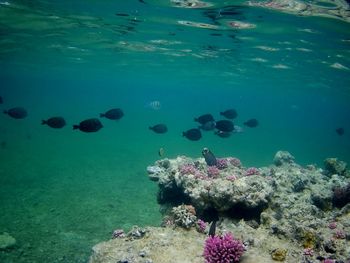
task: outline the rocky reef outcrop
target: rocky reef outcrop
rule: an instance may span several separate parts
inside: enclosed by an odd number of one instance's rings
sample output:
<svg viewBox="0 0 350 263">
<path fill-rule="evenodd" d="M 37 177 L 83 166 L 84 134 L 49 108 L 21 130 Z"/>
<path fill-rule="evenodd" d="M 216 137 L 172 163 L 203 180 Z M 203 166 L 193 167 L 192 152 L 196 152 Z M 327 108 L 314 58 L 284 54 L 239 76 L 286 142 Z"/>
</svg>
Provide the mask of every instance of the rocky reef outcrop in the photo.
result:
<svg viewBox="0 0 350 263">
<path fill-rule="evenodd" d="M 144 235 L 136 239 L 128 235 L 96 245 L 90 262 L 204 262 L 203 253 L 204 241 L 208 235 L 210 221 L 217 221 L 217 233 L 222 234 L 230 232 L 242 241 L 245 247 L 245 253 L 239 261 L 243 263 L 256 262 L 272 262 L 281 261 L 297 263 L 336 262 L 350 262 L 350 204 L 347 200 L 350 181 L 346 164 L 336 159 L 331 159 L 331 166 L 327 161 L 324 170 L 313 165 L 301 166 L 295 163 L 295 159 L 290 153 L 281 151 L 276 154 L 272 166 L 257 168 L 243 166 L 239 159 L 232 157 L 217 159 L 216 166 L 208 166 L 203 157 L 194 159 L 183 156 L 172 159 L 159 160 L 147 168 L 150 179 L 158 184 L 159 188 L 158 200 L 163 209 L 164 217 L 163 227 L 155 228 L 148 228 Z M 345 197 L 340 205 L 334 203 L 335 197 Z"/>
</svg>

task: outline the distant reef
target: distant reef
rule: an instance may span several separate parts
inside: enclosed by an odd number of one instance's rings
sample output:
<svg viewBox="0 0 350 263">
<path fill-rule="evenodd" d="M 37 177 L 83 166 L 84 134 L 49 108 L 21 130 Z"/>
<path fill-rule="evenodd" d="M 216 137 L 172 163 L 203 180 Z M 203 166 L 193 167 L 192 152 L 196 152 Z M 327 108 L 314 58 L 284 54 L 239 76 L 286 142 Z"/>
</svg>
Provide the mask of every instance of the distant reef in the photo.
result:
<svg viewBox="0 0 350 263">
<path fill-rule="evenodd" d="M 230 253 L 235 254 L 239 242 L 244 245 L 244 255 L 239 254 L 233 262 L 251 263 L 256 262 L 329 263 L 350 262 L 350 173 L 346 163 L 334 158 L 327 158 L 323 169 L 313 165 L 301 166 L 295 163 L 295 158 L 288 152 L 279 150 L 274 157 L 273 164 L 267 167 L 244 167 L 240 160 L 234 157 L 217 158 L 215 166 L 208 166 L 204 158 L 192 159 L 182 155 L 174 159 L 162 159 L 147 167 L 148 177 L 159 185 L 158 199 L 164 219 L 161 227 L 152 227 L 140 228 L 136 226 L 126 234 L 121 228 L 114 231 L 111 240 L 95 245 L 89 263 L 96 263 L 174 263 L 225 262 L 216 259 L 222 257 L 227 257 L 227 253 L 221 253 L 218 247 L 213 250 L 213 245 L 207 242 L 218 242 L 230 247 Z M 228 233 L 235 238 L 231 246 L 223 241 Z"/>
</svg>

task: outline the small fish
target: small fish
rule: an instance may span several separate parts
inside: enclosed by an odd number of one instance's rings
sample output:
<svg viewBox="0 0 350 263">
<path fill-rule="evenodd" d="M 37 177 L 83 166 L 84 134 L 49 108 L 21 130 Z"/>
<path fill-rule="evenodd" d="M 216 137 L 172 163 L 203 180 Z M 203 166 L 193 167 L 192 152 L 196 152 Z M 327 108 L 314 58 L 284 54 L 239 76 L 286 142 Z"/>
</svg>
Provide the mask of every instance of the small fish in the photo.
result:
<svg viewBox="0 0 350 263">
<path fill-rule="evenodd" d="M 163 157 L 165 153 L 165 151 L 163 147 L 161 147 L 158 151 L 158 155 L 161 157 Z"/>
<path fill-rule="evenodd" d="M 141 3 L 145 4 L 147 3 L 143 0 L 137 0 Z"/>
<path fill-rule="evenodd" d="M 160 102 L 161 101 L 156 100 L 154 101 L 152 101 L 147 104 L 146 103 L 146 107 L 147 107 L 154 110 L 160 110 L 162 106 Z"/>
<path fill-rule="evenodd" d="M 164 124 L 159 124 L 149 127 L 149 129 L 154 131 L 156 133 L 163 134 L 161 133 L 166 133 L 168 130 L 166 125 Z"/>
<path fill-rule="evenodd" d="M 221 120 L 216 122 L 216 129 L 220 130 L 218 131 L 227 132 L 232 132 L 234 129 L 234 125 L 232 121 L 228 120 Z"/>
<path fill-rule="evenodd" d="M 215 166 L 217 164 L 217 160 L 213 153 L 207 148 L 205 148 L 202 150 L 202 154 L 208 166 Z"/>
<path fill-rule="evenodd" d="M 222 36 L 222 34 L 218 33 L 212 33 L 209 35 L 214 36 Z"/>
<path fill-rule="evenodd" d="M 50 118 L 46 120 L 42 120 L 42 125 L 47 125 L 52 128 L 63 128 L 66 124 L 65 120 L 63 119 L 65 118 L 59 117 L 53 117 L 51 118 Z"/>
<path fill-rule="evenodd" d="M 115 108 L 113 109 L 106 111 L 108 112 L 102 113 L 100 115 L 101 118 L 104 117 L 111 120 L 116 120 L 121 119 L 124 115 L 123 111 L 119 108 Z"/>
<path fill-rule="evenodd" d="M 190 129 L 184 132 L 183 131 L 183 136 L 192 141 L 196 141 L 200 140 L 202 136 L 201 131 L 197 128 L 192 128 L 194 129 Z"/>
<path fill-rule="evenodd" d="M 89 133 L 90 132 L 96 132 L 102 128 L 103 126 L 100 121 L 96 118 L 90 118 L 92 119 L 88 119 L 81 122 L 80 123 L 79 125 L 73 125 L 73 130 L 78 129 L 81 131 Z"/>
<path fill-rule="evenodd" d="M 229 119 L 233 119 L 236 118 L 238 114 L 237 113 L 235 109 L 228 109 L 228 110 L 221 112 L 220 111 L 220 115 L 221 115 Z"/>
<path fill-rule="evenodd" d="M 244 122 L 244 126 L 245 125 L 251 128 L 257 127 L 258 125 L 259 124 L 257 119 L 253 118 L 254 119 L 249 119 L 248 121 Z"/>
<path fill-rule="evenodd" d="M 201 123 L 199 124 L 204 124 L 210 121 L 214 121 L 214 119 L 212 115 L 210 114 L 204 114 L 196 118 L 194 118 L 194 121 Z"/>
<path fill-rule="evenodd" d="M 212 221 L 209 231 L 209 236 L 214 237 L 215 236 L 216 228 L 216 221 Z"/>
<path fill-rule="evenodd" d="M 123 13 L 117 13 L 114 15 L 118 16 L 125 17 L 131 16 L 129 14 Z"/>
<path fill-rule="evenodd" d="M 338 128 L 335 130 L 338 135 L 341 136 L 345 133 L 345 132 L 344 128 L 340 127 L 342 128 Z"/>
<path fill-rule="evenodd" d="M 14 107 L 16 108 L 12 108 L 8 110 L 5 110 L 4 113 L 9 115 L 11 117 L 15 119 L 22 119 L 26 117 L 27 117 L 27 112 L 24 108 L 20 107 Z"/>
</svg>

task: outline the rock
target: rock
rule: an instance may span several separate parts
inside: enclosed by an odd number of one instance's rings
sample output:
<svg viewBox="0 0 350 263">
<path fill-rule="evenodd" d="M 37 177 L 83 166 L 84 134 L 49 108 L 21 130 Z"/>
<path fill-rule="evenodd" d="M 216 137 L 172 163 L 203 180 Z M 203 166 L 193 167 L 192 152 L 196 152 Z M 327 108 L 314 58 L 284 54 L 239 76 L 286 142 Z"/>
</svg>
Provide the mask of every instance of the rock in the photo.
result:
<svg viewBox="0 0 350 263">
<path fill-rule="evenodd" d="M 287 253 L 287 249 L 278 248 L 274 250 L 273 250 L 271 254 L 272 259 L 276 261 L 285 261 Z"/>
<path fill-rule="evenodd" d="M 325 168 L 327 175 L 331 175 L 336 174 L 341 175 L 345 175 L 347 168 L 347 163 L 340 161 L 336 158 L 327 158 L 324 162 Z"/>
<path fill-rule="evenodd" d="M 5 232 L 1 235 L 0 236 L 0 250 L 3 250 L 8 249 L 12 247 L 16 244 L 16 242 L 15 238 L 14 238 L 7 233 Z"/>
<path fill-rule="evenodd" d="M 275 155 L 273 161 L 276 166 L 281 166 L 285 164 L 290 164 L 294 163 L 295 158 L 289 152 L 285 151 L 278 151 Z"/>
<path fill-rule="evenodd" d="M 93 253 L 88 263 L 114 263 L 118 262 L 139 263 L 151 262 L 156 263 L 162 263 L 166 262 L 171 263 L 181 262 L 186 263 L 202 263 L 203 261 L 202 255 L 203 251 L 203 246 L 206 236 L 194 230 L 185 230 L 179 229 L 175 230 L 170 228 L 160 228 L 148 227 L 144 237 L 139 239 L 129 240 L 127 238 L 113 239 L 109 241 L 98 244 L 93 247 Z"/>
</svg>

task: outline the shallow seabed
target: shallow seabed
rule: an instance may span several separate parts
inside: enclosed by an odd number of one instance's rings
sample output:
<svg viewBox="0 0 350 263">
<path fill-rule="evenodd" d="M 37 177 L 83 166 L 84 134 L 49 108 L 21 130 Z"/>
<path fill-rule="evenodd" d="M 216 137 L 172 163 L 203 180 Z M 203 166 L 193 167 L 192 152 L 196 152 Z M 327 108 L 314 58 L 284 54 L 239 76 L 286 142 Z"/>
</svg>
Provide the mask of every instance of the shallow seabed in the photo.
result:
<svg viewBox="0 0 350 263">
<path fill-rule="evenodd" d="M 134 224 L 159 226 L 161 219 L 156 198 L 157 189 L 146 177 L 146 167 L 159 158 L 158 149 L 163 146 L 167 158 L 183 155 L 198 158 L 203 147 L 208 147 L 218 156 L 234 156 L 240 158 L 245 167 L 269 165 L 277 150 L 286 150 L 292 153 L 300 164 L 314 163 L 320 165 L 326 157 L 336 157 L 350 163 L 350 76 L 350 24 L 344 20 L 315 16 L 299 16 L 248 4 L 244 1 L 213 1 L 203 6 L 191 6 L 192 1 L 158 1 L 154 0 L 136 1 L 25 1 L 0 1 L 0 95 L 3 100 L 0 111 L 20 105 L 28 110 L 28 117 L 22 120 L 15 120 L 4 114 L 0 115 L 0 233 L 7 232 L 16 239 L 16 246 L 0 251 L 0 262 L 86 262 L 92 245 L 110 238 L 112 231 L 117 228 L 130 229 Z M 204 113 L 212 113 L 216 119 L 222 118 L 218 112 L 234 107 L 239 115 L 233 122 L 245 130 L 225 139 L 205 131 L 201 140 L 194 142 L 182 137 L 182 132 L 198 125 L 192 119 Z M 116 106 L 122 108 L 126 115 L 119 121 L 101 120 L 104 126 L 99 132 L 88 134 L 72 130 L 71 126 Z M 54 116 L 64 116 L 68 125 L 57 131 L 41 124 L 41 120 Z M 169 128 L 167 134 L 155 134 L 147 128 L 158 123 L 165 123 Z M 259 119 L 259 126 L 254 128 L 245 127 L 243 123 L 250 118 Z M 148 104 L 158 100 L 162 107 L 156 110 Z M 340 137 L 334 130 L 342 126 L 346 132 Z"/>
</svg>

